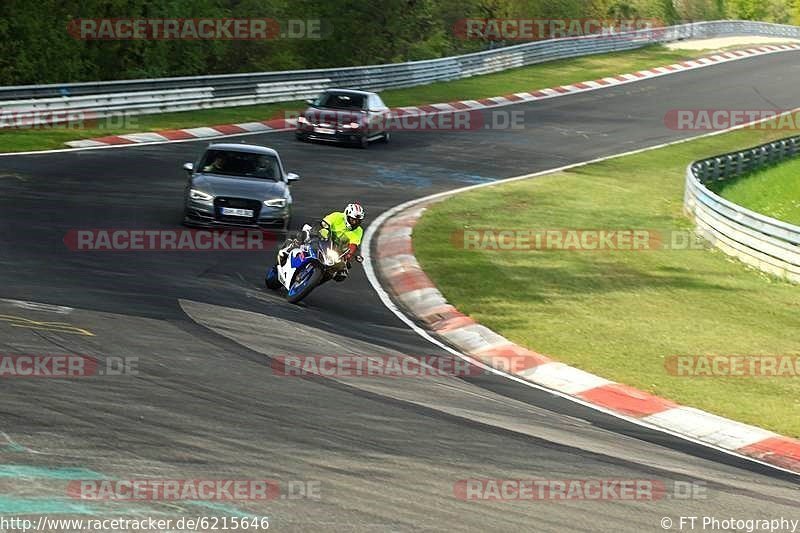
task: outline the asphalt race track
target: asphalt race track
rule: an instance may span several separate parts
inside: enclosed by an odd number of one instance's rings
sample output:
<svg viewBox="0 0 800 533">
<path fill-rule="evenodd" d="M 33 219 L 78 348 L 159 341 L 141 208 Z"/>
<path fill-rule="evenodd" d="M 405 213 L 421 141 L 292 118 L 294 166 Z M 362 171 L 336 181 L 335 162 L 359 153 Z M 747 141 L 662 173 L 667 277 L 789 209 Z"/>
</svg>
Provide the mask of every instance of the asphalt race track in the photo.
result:
<svg viewBox="0 0 800 533">
<path fill-rule="evenodd" d="M 207 141 L 0 158 L 0 353 L 77 353 L 99 358 L 138 357 L 138 373 L 69 379 L 4 379 L 0 385 L 0 513 L 99 516 L 219 516 L 246 513 L 269 516 L 271 528 L 280 531 L 661 531 L 662 517 L 696 516 L 799 519 L 797 478 L 665 435 L 639 428 L 540 391 L 493 376 L 432 379 L 304 379 L 278 376 L 271 370 L 269 356 L 292 354 L 441 354 L 384 308 L 359 268 L 346 283 L 325 285 L 296 307 L 262 288 L 263 272 L 273 255 L 259 252 L 72 252 L 62 241 L 69 230 L 100 228 L 162 229 L 179 227 L 185 178 L 180 164 L 194 160 Z M 293 188 L 296 226 L 359 199 L 370 218 L 403 201 L 452 188 L 519 175 L 696 135 L 665 128 L 663 115 L 671 108 L 775 109 L 799 106 L 800 52 L 789 52 L 729 63 L 612 88 L 504 108 L 524 111 L 525 129 L 395 133 L 389 145 L 375 144 L 368 150 L 296 142 L 290 132 L 241 137 L 248 142 L 276 147 L 288 168 L 303 177 Z M 85 502 L 66 497 L 66 480 L 92 477 L 180 479 L 261 479 L 318 484 L 320 497 L 209 503 L 185 501 Z M 456 499 L 453 484 L 471 478 L 622 479 L 661 480 L 667 487 L 694 482 L 706 490 L 693 500 L 669 497 L 657 501 L 479 502 Z"/>
</svg>

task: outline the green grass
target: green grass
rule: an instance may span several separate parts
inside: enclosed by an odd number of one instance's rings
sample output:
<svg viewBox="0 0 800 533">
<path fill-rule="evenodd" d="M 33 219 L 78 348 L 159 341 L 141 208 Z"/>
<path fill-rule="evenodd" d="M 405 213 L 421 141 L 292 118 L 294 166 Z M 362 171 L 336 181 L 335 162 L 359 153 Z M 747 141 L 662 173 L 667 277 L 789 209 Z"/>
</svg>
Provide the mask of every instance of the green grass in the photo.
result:
<svg viewBox="0 0 800 533">
<path fill-rule="evenodd" d="M 413 240 L 416 255 L 424 269 L 451 303 L 483 324 L 522 345 L 588 371 L 699 408 L 800 438 L 800 378 L 691 378 L 668 375 L 663 360 L 672 355 L 748 354 L 800 355 L 800 288 L 755 271 L 713 249 L 635 251 L 507 251 L 465 250 L 451 243 L 452 233 L 468 228 L 527 229 L 580 228 L 690 230 L 692 225 L 682 212 L 685 167 L 690 161 L 763 143 L 779 136 L 779 132 L 748 130 L 720 135 L 527 180 L 488 187 L 457 195 L 431 207 L 415 228 Z"/>
<path fill-rule="evenodd" d="M 437 83 L 405 89 L 389 90 L 380 93 L 388 106 L 394 107 L 496 96 L 589 80 L 659 66 L 705 55 L 710 51 L 669 50 L 662 46 L 657 45 L 626 52 L 596 55 L 550 62 L 467 79 Z M 113 135 L 264 120 L 283 116 L 284 111 L 298 111 L 306 105 L 301 102 L 282 102 L 282 103 L 224 108 L 128 117 L 124 128 L 112 121 L 87 129 L 53 127 L 36 129 L 0 131 L 0 152 L 24 151 L 61 148 L 66 141 Z"/>
<path fill-rule="evenodd" d="M 381 93 L 389 106 L 406 106 L 420 104 L 482 98 L 514 93 L 590 80 L 660 66 L 707 55 L 709 51 L 669 50 L 661 45 L 657 45 L 631 51 L 596 55 L 560 60 L 519 68 L 497 73 L 448 82 L 441 82 L 412 88 L 392 90 Z"/>
<path fill-rule="evenodd" d="M 733 180 L 714 183 L 711 188 L 726 199 L 760 213 L 796 225 L 800 225 L 800 159 L 795 159 L 776 166 L 751 173 Z"/>
</svg>

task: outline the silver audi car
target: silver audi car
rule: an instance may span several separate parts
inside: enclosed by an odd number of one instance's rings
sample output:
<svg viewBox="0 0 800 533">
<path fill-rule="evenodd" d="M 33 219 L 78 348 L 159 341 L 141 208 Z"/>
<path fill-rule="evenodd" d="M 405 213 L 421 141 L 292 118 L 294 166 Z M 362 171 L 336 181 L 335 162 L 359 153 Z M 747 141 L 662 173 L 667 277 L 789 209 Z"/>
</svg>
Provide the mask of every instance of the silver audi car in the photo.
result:
<svg viewBox="0 0 800 533">
<path fill-rule="evenodd" d="M 182 168 L 189 174 L 185 190 L 184 224 L 192 226 L 215 227 L 250 227 L 288 229 L 291 217 L 292 201 L 289 185 L 300 177 L 296 174 L 286 172 L 278 153 L 273 149 L 261 146 L 236 143 L 211 143 L 196 163 L 186 162 Z"/>
</svg>

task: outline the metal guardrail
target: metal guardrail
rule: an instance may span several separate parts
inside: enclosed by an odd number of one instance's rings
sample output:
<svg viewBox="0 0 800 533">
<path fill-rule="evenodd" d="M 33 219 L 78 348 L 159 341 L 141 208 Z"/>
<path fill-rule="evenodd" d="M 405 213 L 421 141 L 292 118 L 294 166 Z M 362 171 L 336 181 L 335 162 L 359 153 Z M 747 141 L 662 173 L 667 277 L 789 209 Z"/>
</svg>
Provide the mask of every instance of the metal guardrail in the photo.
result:
<svg viewBox="0 0 800 533">
<path fill-rule="evenodd" d="M 687 169 L 684 207 L 687 213 L 693 217 L 699 232 L 715 246 L 727 254 L 763 271 L 800 284 L 800 227 L 783 222 L 752 211 L 729 201 L 709 190 L 706 185 L 711 182 L 726 180 L 779 162 L 800 155 L 800 135 L 741 151 L 717 156 L 692 163 Z"/>
<path fill-rule="evenodd" d="M 555 39 L 532 42 L 447 58 L 394 64 L 340 68 L 222 75 L 25 86 L 0 87 L 0 115 L 30 115 L 32 124 L 70 121 L 68 114 L 100 117 L 121 112 L 139 114 L 298 100 L 315 96 L 322 89 L 330 87 L 344 87 L 378 91 L 383 89 L 407 87 L 480 75 L 557 59 L 632 49 L 654 43 L 729 35 L 751 35 L 800 38 L 800 27 L 748 21 L 710 21 L 621 33 Z M 0 127 L 8 126 L 8 120 L 2 120 Z"/>
</svg>

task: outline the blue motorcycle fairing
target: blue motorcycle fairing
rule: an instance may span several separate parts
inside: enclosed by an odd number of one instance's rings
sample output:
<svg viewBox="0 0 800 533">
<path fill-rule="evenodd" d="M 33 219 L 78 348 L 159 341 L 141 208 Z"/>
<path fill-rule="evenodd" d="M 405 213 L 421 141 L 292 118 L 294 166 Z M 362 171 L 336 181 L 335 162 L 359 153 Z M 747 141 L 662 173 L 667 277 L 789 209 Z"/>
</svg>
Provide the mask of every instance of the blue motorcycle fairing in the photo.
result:
<svg viewBox="0 0 800 533">
<path fill-rule="evenodd" d="M 291 257 L 291 266 L 296 269 L 302 266 L 310 260 L 316 258 L 316 254 L 312 248 L 308 246 L 303 246 L 299 251 L 294 253 Z"/>
</svg>

